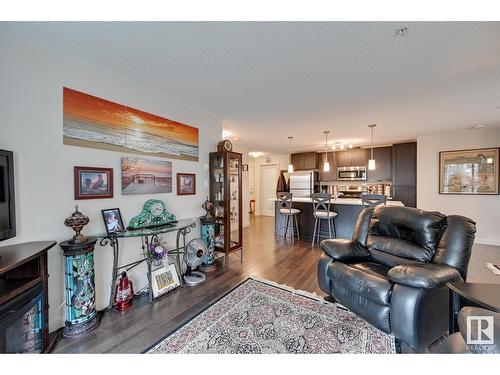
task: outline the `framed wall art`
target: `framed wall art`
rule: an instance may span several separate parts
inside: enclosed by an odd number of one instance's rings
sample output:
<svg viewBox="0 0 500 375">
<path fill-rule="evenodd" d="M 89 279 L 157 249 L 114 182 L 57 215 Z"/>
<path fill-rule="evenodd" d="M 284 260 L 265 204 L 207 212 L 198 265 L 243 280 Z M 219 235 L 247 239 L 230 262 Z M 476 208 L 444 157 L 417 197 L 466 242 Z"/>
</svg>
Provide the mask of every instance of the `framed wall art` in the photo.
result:
<svg viewBox="0 0 500 375">
<path fill-rule="evenodd" d="M 196 175 L 194 174 L 182 173 L 177 173 L 177 195 L 192 195 L 196 194 Z"/>
<path fill-rule="evenodd" d="M 126 195 L 164 193 L 172 193 L 172 162 L 158 159 L 131 157 L 121 157 L 122 188 L 122 194 Z"/>
<path fill-rule="evenodd" d="M 499 148 L 486 148 L 480 149 L 445 151 L 440 152 L 439 157 L 440 162 L 439 183 L 439 194 L 446 194 L 481 195 L 492 195 L 499 194 Z"/>
<path fill-rule="evenodd" d="M 80 166 L 74 166 L 74 200 L 91 199 L 113 198 L 113 168 L 86 167 Z"/>
<path fill-rule="evenodd" d="M 151 272 L 152 281 L 152 285 L 153 297 L 156 298 L 162 295 L 171 291 L 179 286 L 180 286 L 179 278 L 176 271 L 174 264 L 169 265 L 155 270 Z"/>
<path fill-rule="evenodd" d="M 106 230 L 108 235 L 115 233 L 125 232 L 126 231 L 119 208 L 113 208 L 109 209 L 101 210 L 102 215 Z"/>
</svg>

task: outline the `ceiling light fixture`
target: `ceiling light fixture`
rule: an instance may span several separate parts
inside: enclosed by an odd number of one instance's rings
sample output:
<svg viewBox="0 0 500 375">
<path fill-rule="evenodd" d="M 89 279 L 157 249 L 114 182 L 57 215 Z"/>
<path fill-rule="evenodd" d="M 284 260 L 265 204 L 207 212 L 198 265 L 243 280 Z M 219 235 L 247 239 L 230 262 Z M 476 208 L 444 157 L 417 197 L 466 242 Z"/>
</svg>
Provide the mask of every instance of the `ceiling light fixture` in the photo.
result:
<svg viewBox="0 0 500 375">
<path fill-rule="evenodd" d="M 344 150 L 344 144 L 341 144 L 340 147 L 341 150 Z"/>
<path fill-rule="evenodd" d="M 288 169 L 288 173 L 292 173 L 294 172 L 294 168 L 292 163 L 291 160 L 291 145 L 292 139 L 295 137 L 291 136 L 288 136 L 289 142 L 289 160 Z"/>
<path fill-rule="evenodd" d="M 330 170 L 330 166 L 328 160 L 328 133 L 329 135 L 330 131 L 323 131 L 323 134 L 325 134 L 325 151 L 326 157 L 325 161 L 323 165 L 323 171 L 325 172 L 329 172 Z"/>
<path fill-rule="evenodd" d="M 249 152 L 249 155 L 255 158 L 257 158 L 265 154 L 263 153 L 265 152 L 261 152 L 253 151 L 254 152 Z"/>
<path fill-rule="evenodd" d="M 374 170 L 376 169 L 376 165 L 375 160 L 373 154 L 373 150 L 374 140 L 373 142 L 374 136 L 373 138 L 374 126 L 375 128 L 376 124 L 371 124 L 367 126 L 371 129 L 371 157 L 369 161 L 368 162 L 368 170 Z"/>
<path fill-rule="evenodd" d="M 349 149 L 351 149 L 353 148 L 353 144 L 351 144 L 353 143 L 349 144 L 348 148 L 349 146 Z"/>
</svg>

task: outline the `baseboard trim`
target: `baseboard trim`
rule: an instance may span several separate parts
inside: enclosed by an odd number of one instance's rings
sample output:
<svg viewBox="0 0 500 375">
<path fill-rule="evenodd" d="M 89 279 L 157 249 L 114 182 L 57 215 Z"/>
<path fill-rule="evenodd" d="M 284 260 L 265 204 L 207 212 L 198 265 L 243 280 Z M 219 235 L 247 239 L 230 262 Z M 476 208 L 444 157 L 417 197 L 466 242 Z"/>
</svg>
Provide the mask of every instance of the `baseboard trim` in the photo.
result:
<svg viewBox="0 0 500 375">
<path fill-rule="evenodd" d="M 492 239 L 476 239 L 475 242 L 476 244 L 487 245 L 496 246 L 500 246 L 500 240 Z"/>
</svg>

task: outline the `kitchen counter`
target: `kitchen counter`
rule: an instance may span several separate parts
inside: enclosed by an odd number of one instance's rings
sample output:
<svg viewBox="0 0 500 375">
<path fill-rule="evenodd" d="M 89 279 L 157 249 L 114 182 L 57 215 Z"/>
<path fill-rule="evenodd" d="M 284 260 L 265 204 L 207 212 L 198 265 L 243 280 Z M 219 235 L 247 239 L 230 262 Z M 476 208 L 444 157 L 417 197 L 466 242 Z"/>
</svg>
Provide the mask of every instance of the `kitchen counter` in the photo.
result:
<svg viewBox="0 0 500 375">
<path fill-rule="evenodd" d="M 331 204 L 334 205 L 353 205 L 362 206 L 362 204 L 361 199 L 353 198 L 338 198 L 336 199 L 332 199 Z M 311 198 L 301 197 L 294 197 L 292 200 L 293 203 L 312 203 L 312 199 Z M 387 204 L 389 206 L 399 206 L 401 207 L 405 205 L 400 201 L 389 201 L 388 199 Z M 276 200 L 278 199 L 274 198 L 271 200 L 278 201 Z"/>
<path fill-rule="evenodd" d="M 347 198 L 338 198 L 331 201 L 330 209 L 339 215 L 334 219 L 337 238 L 351 239 L 358 216 L 363 209 L 361 199 Z M 298 217 L 298 223 L 301 239 L 305 240 L 312 241 L 315 220 L 313 216 L 313 207 L 311 198 L 295 197 L 292 202 L 292 207 L 302 210 Z M 278 233 L 279 219 L 280 215 L 279 210 L 279 204 L 275 198 L 275 233 Z M 328 234 L 328 224 L 326 220 L 321 220 L 322 235 Z M 387 206 L 396 206 L 400 207 L 405 205 L 400 201 L 387 201 Z M 325 239 L 325 236 L 320 239 Z"/>
</svg>

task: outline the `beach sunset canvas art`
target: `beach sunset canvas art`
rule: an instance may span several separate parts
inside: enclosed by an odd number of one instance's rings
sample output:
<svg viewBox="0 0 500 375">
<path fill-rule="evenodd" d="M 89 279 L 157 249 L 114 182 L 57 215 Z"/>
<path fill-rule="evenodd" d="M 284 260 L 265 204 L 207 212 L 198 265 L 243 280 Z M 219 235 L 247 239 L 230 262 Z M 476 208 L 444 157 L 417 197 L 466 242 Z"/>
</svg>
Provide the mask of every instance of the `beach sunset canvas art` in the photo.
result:
<svg viewBox="0 0 500 375">
<path fill-rule="evenodd" d="M 126 195 L 143 194 L 168 193 L 172 193 L 172 163 L 169 161 L 132 157 L 121 157 L 122 186 L 122 194 Z"/>
<path fill-rule="evenodd" d="M 63 92 L 63 140 L 64 144 L 131 153 L 194 161 L 198 161 L 199 149 L 199 143 L 198 128 L 161 117 L 116 103 L 64 87 Z"/>
</svg>

